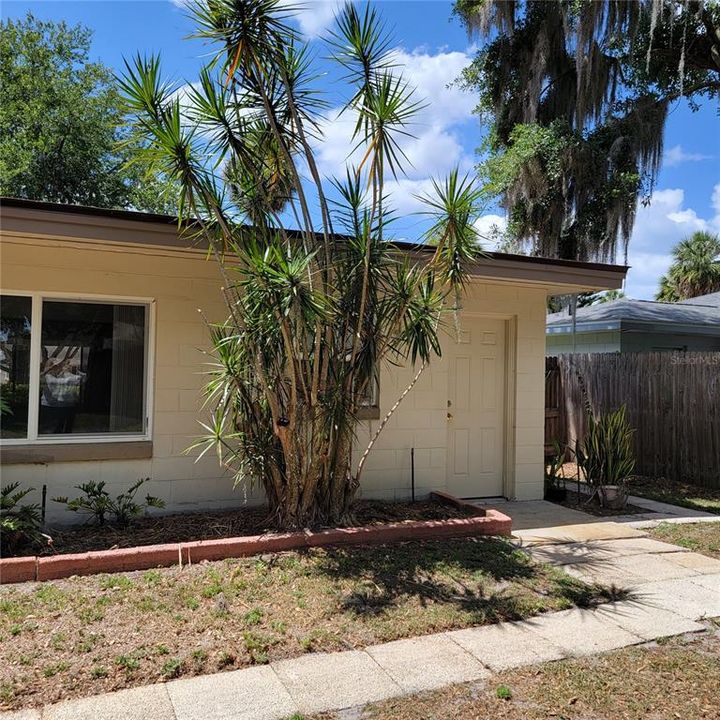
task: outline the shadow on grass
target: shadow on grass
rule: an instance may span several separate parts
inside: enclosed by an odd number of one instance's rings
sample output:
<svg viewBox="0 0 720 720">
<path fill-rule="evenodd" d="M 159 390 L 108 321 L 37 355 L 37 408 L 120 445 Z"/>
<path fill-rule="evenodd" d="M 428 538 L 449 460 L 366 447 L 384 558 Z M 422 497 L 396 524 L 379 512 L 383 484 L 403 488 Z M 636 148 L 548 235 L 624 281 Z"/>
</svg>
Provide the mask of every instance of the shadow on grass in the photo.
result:
<svg viewBox="0 0 720 720">
<path fill-rule="evenodd" d="M 526 553 L 501 538 L 409 542 L 392 546 L 349 548 L 329 548 L 318 561 L 318 571 L 334 578 L 354 582 L 354 588 L 342 597 L 342 610 L 361 616 L 380 615 L 412 598 L 422 606 L 442 604 L 471 615 L 473 621 L 479 624 L 522 619 L 541 612 L 570 606 L 591 607 L 597 604 L 626 597 L 625 591 L 588 584 L 557 569 L 534 562 Z"/>
</svg>

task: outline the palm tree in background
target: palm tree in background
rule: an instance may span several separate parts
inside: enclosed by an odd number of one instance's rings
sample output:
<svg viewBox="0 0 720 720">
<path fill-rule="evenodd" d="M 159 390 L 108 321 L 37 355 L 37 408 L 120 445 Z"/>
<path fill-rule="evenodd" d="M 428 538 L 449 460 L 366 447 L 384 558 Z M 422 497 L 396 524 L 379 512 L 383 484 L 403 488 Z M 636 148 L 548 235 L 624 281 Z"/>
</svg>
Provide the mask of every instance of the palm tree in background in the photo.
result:
<svg viewBox="0 0 720 720">
<path fill-rule="evenodd" d="M 720 237 L 705 231 L 698 231 L 678 243 L 673 250 L 673 261 L 666 275 L 661 278 L 656 300 L 666 302 L 674 302 L 720 291 Z"/>
</svg>

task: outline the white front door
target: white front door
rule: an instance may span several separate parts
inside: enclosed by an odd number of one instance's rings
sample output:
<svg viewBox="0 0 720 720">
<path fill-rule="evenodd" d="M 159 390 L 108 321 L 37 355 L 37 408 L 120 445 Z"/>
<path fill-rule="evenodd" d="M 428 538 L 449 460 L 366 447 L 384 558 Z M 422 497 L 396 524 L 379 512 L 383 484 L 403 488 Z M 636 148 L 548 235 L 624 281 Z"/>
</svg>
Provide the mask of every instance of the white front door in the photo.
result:
<svg viewBox="0 0 720 720">
<path fill-rule="evenodd" d="M 503 495 L 504 434 L 505 378 L 505 321 L 479 317 L 461 316 L 459 342 L 453 341 L 448 349 L 449 361 L 447 471 L 448 491 L 459 497 L 490 497 Z"/>
</svg>

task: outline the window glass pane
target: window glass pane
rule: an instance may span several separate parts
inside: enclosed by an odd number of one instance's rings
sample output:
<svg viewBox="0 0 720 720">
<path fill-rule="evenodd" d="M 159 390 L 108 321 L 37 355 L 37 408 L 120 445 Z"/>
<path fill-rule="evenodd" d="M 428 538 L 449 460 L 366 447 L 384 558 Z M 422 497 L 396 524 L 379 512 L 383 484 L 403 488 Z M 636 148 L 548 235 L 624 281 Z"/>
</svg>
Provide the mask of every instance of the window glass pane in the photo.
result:
<svg viewBox="0 0 720 720">
<path fill-rule="evenodd" d="M 27 438 L 29 382 L 31 310 L 32 306 L 31 297 L 0 296 L 0 438 Z"/>
<path fill-rule="evenodd" d="M 142 306 L 78 302 L 44 301 L 42 321 L 39 426 L 39 434 L 140 433 L 144 431 L 146 307 Z"/>
</svg>

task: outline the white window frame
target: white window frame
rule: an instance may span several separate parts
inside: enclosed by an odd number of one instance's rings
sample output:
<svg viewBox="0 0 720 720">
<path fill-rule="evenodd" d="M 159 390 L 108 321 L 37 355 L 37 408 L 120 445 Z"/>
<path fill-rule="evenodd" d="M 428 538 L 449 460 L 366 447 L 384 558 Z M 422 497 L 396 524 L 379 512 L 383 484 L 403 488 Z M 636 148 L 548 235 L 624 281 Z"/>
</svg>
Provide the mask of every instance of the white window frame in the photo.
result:
<svg viewBox="0 0 720 720">
<path fill-rule="evenodd" d="M 83 293 L 44 292 L 2 289 L 1 295 L 27 297 L 31 299 L 31 325 L 27 438 L 0 438 L 0 446 L 28 445 L 30 444 L 39 446 L 65 444 L 135 442 L 152 440 L 154 388 L 155 380 L 155 350 L 156 302 L 154 298 L 91 294 Z M 100 303 L 119 305 L 142 305 L 146 307 L 146 317 L 145 340 L 146 345 L 145 362 L 145 431 L 138 433 L 98 433 L 55 435 L 39 435 L 40 372 L 42 351 L 42 310 L 44 301 Z"/>
</svg>

